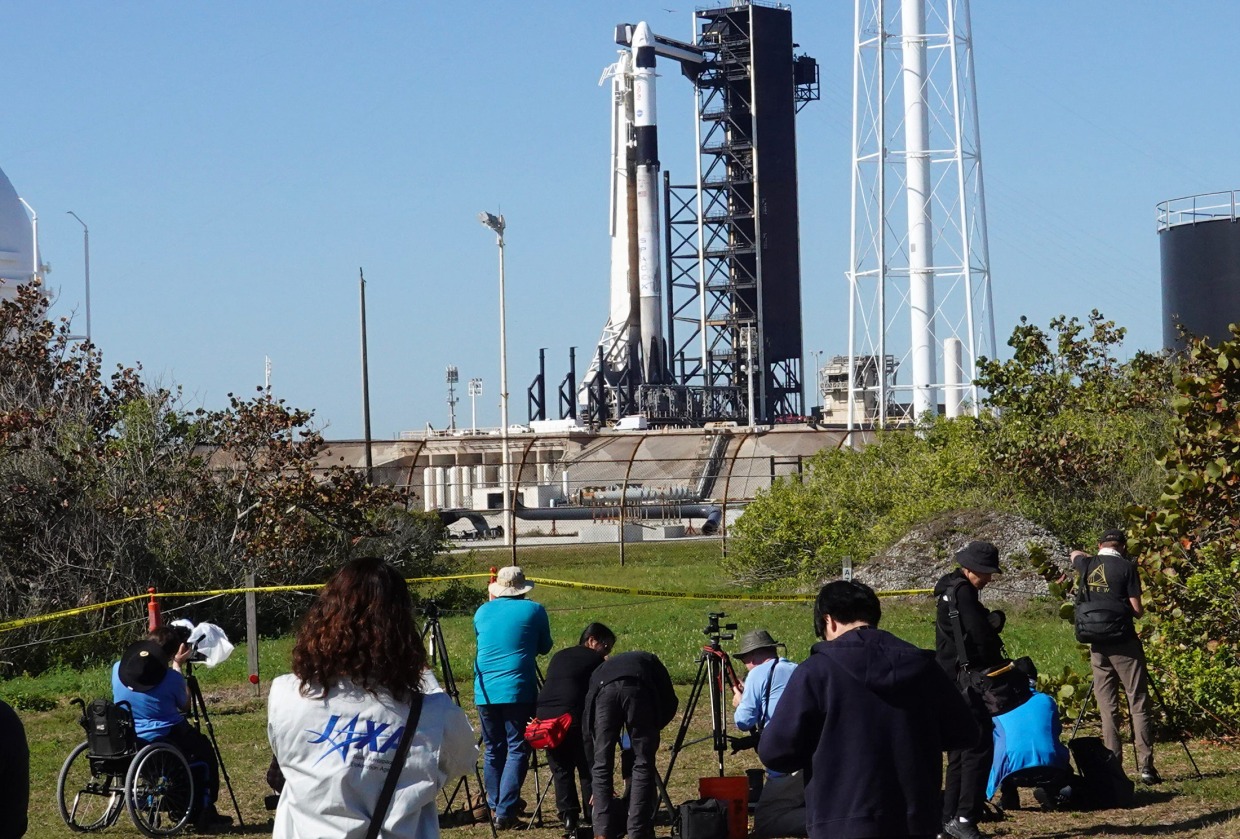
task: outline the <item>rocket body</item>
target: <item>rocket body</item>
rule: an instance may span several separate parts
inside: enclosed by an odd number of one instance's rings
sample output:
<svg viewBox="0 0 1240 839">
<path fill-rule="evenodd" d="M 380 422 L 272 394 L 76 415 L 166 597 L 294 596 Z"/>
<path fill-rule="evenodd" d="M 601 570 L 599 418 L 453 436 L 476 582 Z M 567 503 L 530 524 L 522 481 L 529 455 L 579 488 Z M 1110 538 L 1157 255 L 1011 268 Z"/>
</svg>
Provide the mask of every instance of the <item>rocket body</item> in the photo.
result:
<svg viewBox="0 0 1240 839">
<path fill-rule="evenodd" d="M 655 75 L 656 58 L 654 40 L 647 23 L 641 21 L 635 28 L 631 43 L 633 58 L 633 118 L 635 145 L 634 175 L 636 199 L 637 263 L 643 379 L 650 384 L 664 381 L 666 366 L 662 322 L 662 303 L 658 185 L 659 177 Z"/>
</svg>

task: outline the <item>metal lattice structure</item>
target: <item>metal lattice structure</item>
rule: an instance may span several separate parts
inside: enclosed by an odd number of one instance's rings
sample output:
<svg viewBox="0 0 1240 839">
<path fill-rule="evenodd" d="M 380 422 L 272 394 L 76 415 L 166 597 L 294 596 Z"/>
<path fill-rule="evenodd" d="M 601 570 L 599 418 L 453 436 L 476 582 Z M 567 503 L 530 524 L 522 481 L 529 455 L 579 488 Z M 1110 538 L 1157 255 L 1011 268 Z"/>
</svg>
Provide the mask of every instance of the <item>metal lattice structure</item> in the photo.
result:
<svg viewBox="0 0 1240 839">
<path fill-rule="evenodd" d="M 792 57 L 791 14 L 785 6 L 740 2 L 721 9 L 698 11 L 700 26 L 695 43 L 710 59 L 696 79 L 698 166 L 696 185 L 676 188 L 666 182 L 669 346 L 673 372 L 681 384 L 703 389 L 704 414 L 713 419 L 750 418 L 767 423 L 780 415 L 803 413 L 799 251 L 794 116 L 802 105 L 818 98 L 817 64 L 810 57 Z"/>
<path fill-rule="evenodd" d="M 969 0 L 855 0 L 855 26 L 852 206 L 852 249 L 849 268 L 850 302 L 848 370 L 881 369 L 889 372 L 866 383 L 851 376 L 846 410 L 848 427 L 906 421 L 941 408 L 949 415 L 977 409 L 976 367 L 979 356 L 995 357 L 995 340 Z"/>
</svg>

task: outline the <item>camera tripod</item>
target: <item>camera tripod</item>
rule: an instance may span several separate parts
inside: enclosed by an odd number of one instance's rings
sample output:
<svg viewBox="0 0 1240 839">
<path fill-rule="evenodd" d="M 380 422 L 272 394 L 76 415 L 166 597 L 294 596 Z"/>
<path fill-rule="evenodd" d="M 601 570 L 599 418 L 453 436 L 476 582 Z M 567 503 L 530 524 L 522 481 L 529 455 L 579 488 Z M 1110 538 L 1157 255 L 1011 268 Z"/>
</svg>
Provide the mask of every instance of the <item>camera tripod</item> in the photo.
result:
<svg viewBox="0 0 1240 839">
<path fill-rule="evenodd" d="M 192 719 L 194 728 L 201 732 L 203 723 L 218 764 L 220 775 L 227 789 L 240 827 L 245 825 L 226 767 L 197 677 L 193 673 L 192 660 L 185 662 L 185 679 L 189 693 L 189 715 Z"/>
<path fill-rule="evenodd" d="M 1090 707 L 1097 704 L 1097 699 L 1093 689 L 1093 682 L 1091 678 L 1089 693 L 1079 711 L 1069 738 L 1070 743 L 1075 737 L 1082 724 L 1085 715 Z M 1167 708 L 1161 690 L 1151 669 L 1146 666 L 1147 678 L 1154 699 L 1163 711 L 1165 716 Z M 1186 737 L 1181 730 L 1179 741 L 1192 768 L 1199 780 L 1203 777 L 1188 747 Z M 1133 745 L 1134 755 L 1134 761 L 1139 761 L 1136 751 L 1135 732 Z"/>
<path fill-rule="evenodd" d="M 461 702 L 455 676 L 451 665 L 446 642 L 442 630 L 439 606 L 433 601 L 429 601 L 424 608 L 425 622 L 422 631 L 422 639 L 429 656 L 432 672 L 437 662 L 440 670 L 441 684 L 443 689 L 460 708 Z M 469 775 L 460 777 L 451 793 L 447 796 L 443 811 L 444 815 L 450 813 L 457 796 L 463 788 L 465 795 L 461 810 L 471 810 L 475 799 L 469 784 Z M 487 810 L 487 818 L 493 838 L 497 835 L 493 815 L 486 797 L 485 787 L 480 768 L 475 764 L 474 775 L 479 797 L 483 802 Z M 481 743 L 481 734 L 478 742 Z"/>
<path fill-rule="evenodd" d="M 679 752 L 686 747 L 710 739 L 717 756 L 718 775 L 724 776 L 724 755 L 728 747 L 724 700 L 725 690 L 741 684 L 726 652 L 722 651 L 721 642 L 735 638 L 731 631 L 738 627 L 735 623 L 720 624 L 726 613 L 709 612 L 708 625 L 702 632 L 709 637 L 709 643 L 703 647 L 696 660 L 699 666 L 675 739 L 670 748 L 671 754 L 662 782 L 664 789 L 669 783 Z M 710 734 L 689 742 L 685 740 L 698 703 L 704 691 L 709 693 L 712 730 Z"/>
</svg>

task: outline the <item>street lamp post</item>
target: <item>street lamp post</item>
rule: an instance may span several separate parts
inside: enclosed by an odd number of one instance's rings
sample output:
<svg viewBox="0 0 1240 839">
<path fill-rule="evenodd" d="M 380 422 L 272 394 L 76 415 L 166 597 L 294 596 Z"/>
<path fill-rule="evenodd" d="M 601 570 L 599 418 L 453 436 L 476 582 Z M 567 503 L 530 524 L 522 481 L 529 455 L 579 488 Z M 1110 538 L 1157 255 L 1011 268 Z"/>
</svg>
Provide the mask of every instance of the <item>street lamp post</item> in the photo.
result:
<svg viewBox="0 0 1240 839">
<path fill-rule="evenodd" d="M 500 391 L 502 456 L 501 481 L 503 500 L 504 544 L 515 546 L 511 486 L 509 434 L 506 335 L 506 320 L 504 242 L 505 221 L 502 214 L 497 216 L 487 212 L 481 212 L 478 216 L 479 221 L 496 234 L 499 260 L 499 317 L 500 339 Z"/>
<path fill-rule="evenodd" d="M 482 395 L 482 378 L 471 378 L 468 383 L 468 393 L 471 403 L 471 432 L 477 433 L 476 408 L 476 397 Z"/>
<path fill-rule="evenodd" d="M 822 396 L 822 391 L 820 375 L 820 360 L 823 350 L 815 350 L 810 352 L 814 359 L 814 372 L 813 387 L 814 385 L 813 397 L 809 406 L 812 412 L 813 408 L 818 407 L 814 403 L 815 400 L 821 400 Z"/>
<path fill-rule="evenodd" d="M 90 262 L 89 229 L 85 222 L 73 211 L 66 211 L 69 215 L 73 216 L 81 225 L 83 229 L 85 286 L 86 341 L 91 342 L 92 333 L 91 324 Z"/>
</svg>

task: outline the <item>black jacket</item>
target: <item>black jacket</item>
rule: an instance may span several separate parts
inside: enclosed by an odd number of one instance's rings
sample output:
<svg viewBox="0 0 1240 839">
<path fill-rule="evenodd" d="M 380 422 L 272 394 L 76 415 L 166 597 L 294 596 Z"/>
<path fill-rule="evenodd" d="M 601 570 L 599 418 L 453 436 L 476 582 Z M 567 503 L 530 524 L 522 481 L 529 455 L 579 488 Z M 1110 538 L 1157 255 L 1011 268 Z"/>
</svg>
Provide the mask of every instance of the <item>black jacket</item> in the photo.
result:
<svg viewBox="0 0 1240 839">
<path fill-rule="evenodd" d="M 537 716 L 541 719 L 551 719 L 566 713 L 572 713 L 574 722 L 580 723 L 592 673 L 604 663 L 604 657 L 596 650 L 581 645 L 563 649 L 554 655 L 549 662 L 543 686 L 537 697 Z"/>
<path fill-rule="evenodd" d="M 814 839 L 934 834 L 941 828 L 941 788 L 942 752 L 973 745 L 979 732 L 961 695 L 936 664 L 932 655 L 880 629 L 865 627 L 850 631 L 832 641 L 815 644 L 807 660 L 795 669 L 759 742 L 758 755 L 767 768 L 782 772 L 805 771 L 808 836 Z"/>
<path fill-rule="evenodd" d="M 958 661 L 966 661 L 975 669 L 993 666 L 1003 659 L 1003 647 L 1000 635 L 990 621 L 991 612 L 980 603 L 977 590 L 958 568 L 957 570 L 941 578 L 933 589 L 936 600 L 936 657 L 939 664 L 948 675 L 955 678 Z M 955 632 L 950 617 L 949 593 L 954 589 L 963 635 L 964 647 L 963 656 L 957 648 Z"/>
<path fill-rule="evenodd" d="M 662 729 L 674 719 L 678 706 L 678 701 L 667 669 L 654 654 L 643 651 L 630 651 L 611 656 L 592 673 L 590 690 L 586 700 L 586 730 L 592 726 L 589 720 L 595 696 L 604 685 L 621 680 L 632 680 L 642 685 L 649 693 L 657 726 Z"/>
</svg>

